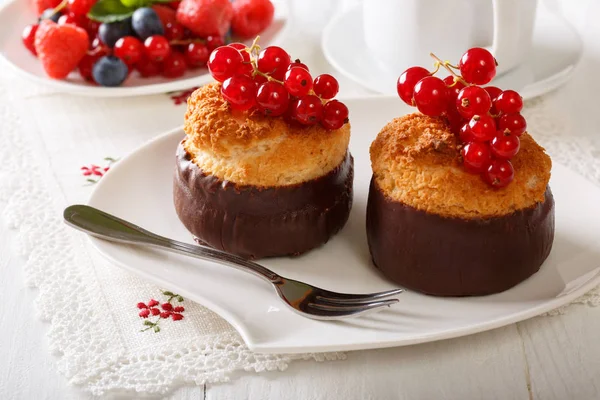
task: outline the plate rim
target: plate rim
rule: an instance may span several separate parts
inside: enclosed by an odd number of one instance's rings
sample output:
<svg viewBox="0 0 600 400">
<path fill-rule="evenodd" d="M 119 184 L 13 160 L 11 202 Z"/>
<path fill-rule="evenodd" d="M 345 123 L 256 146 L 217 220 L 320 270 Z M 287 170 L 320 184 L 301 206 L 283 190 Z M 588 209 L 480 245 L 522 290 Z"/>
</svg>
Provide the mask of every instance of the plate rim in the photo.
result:
<svg viewBox="0 0 600 400">
<path fill-rule="evenodd" d="M 412 339 L 360 342 L 339 345 L 321 344 L 301 347 L 297 345 L 292 347 L 269 344 L 269 342 L 254 342 L 244 324 L 235 317 L 232 313 L 210 299 L 199 294 L 177 288 L 181 294 L 216 313 L 234 327 L 251 350 L 258 353 L 268 354 L 283 353 L 294 354 L 314 352 L 348 351 L 405 346 L 455 338 L 483 332 L 526 320 L 552 310 L 569 303 L 600 284 L 600 270 L 595 275 L 576 289 L 563 295 L 529 308 L 493 319 L 435 333 L 416 335 Z M 121 163 L 161 141 L 166 140 L 177 134 L 184 134 L 183 127 L 179 126 L 150 139 L 128 153 L 100 180 L 89 197 L 88 204 L 93 205 L 98 194 L 111 176 L 123 168 L 127 168 L 127 163 Z M 113 247 L 118 245 L 93 237 L 88 237 L 95 249 L 104 257 L 120 267 L 159 285 L 164 285 L 164 281 L 147 274 L 141 269 L 133 267 L 104 251 L 100 243 L 108 244 Z M 563 168 L 585 180 L 587 184 L 597 187 L 589 179 L 573 170 L 555 161 L 553 168 Z M 395 96 L 366 96 L 351 98 L 356 101 L 387 101 L 387 97 Z M 365 326 L 358 328 L 368 330 Z"/>
</svg>

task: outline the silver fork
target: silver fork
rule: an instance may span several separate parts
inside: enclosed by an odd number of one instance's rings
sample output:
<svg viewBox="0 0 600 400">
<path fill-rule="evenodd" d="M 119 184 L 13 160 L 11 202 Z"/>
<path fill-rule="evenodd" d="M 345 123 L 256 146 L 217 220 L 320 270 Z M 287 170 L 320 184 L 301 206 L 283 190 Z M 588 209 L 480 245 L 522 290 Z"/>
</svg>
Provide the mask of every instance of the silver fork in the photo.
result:
<svg viewBox="0 0 600 400">
<path fill-rule="evenodd" d="M 159 236 L 122 219 L 89 206 L 83 205 L 71 205 L 64 210 L 64 219 L 67 224 L 90 235 L 111 241 L 123 243 L 145 245 L 227 265 L 243 271 L 249 272 L 273 284 L 279 297 L 293 310 L 308 318 L 323 320 L 332 320 L 353 317 L 397 303 L 398 299 L 389 297 L 402 293 L 403 289 L 397 289 L 381 292 L 368 294 L 353 294 L 339 293 L 322 289 L 303 282 L 285 278 L 259 264 L 241 257 L 207 247 L 188 244 Z"/>
</svg>

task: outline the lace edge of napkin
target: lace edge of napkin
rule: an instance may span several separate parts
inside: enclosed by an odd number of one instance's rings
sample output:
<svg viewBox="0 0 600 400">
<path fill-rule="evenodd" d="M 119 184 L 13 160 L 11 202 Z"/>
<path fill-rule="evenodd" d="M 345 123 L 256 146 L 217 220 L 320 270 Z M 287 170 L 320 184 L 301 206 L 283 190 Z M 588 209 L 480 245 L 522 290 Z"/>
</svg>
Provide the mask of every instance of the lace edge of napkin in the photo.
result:
<svg viewBox="0 0 600 400">
<path fill-rule="evenodd" d="M 48 334 L 50 350 L 58 355 L 57 368 L 73 384 L 81 386 L 96 396 L 109 392 L 131 392 L 153 394 L 164 394 L 185 383 L 203 384 L 226 382 L 235 371 L 261 372 L 287 369 L 290 362 L 297 360 L 331 361 L 345 359 L 346 355 L 340 352 L 296 354 L 256 354 L 249 350 L 239 335 L 228 333 L 204 338 L 204 344 L 194 340 L 167 345 L 162 352 L 130 355 L 122 343 L 116 326 L 111 319 L 96 312 L 104 302 L 84 240 L 75 236 L 61 221 L 62 209 L 49 193 L 60 190 L 52 177 L 31 155 L 33 140 L 22 127 L 22 122 L 9 101 L 9 95 L 4 88 L 0 88 L 0 119 L 4 125 L 0 139 L 0 157 L 2 164 L 0 175 L 0 206 L 1 218 L 8 227 L 16 231 L 16 250 L 25 260 L 24 271 L 26 284 L 39 290 L 36 305 L 40 318 L 51 323 Z"/>
</svg>

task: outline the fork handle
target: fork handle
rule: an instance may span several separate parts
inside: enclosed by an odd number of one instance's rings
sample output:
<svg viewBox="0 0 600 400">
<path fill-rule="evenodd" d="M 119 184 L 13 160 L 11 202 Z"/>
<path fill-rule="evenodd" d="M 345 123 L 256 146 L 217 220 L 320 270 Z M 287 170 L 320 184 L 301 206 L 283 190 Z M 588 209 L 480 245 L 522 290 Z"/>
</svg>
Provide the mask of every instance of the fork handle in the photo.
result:
<svg viewBox="0 0 600 400">
<path fill-rule="evenodd" d="M 66 223 L 75 228 L 96 237 L 115 242 L 143 245 L 161 248 L 169 251 L 223 264 L 240 270 L 252 273 L 272 283 L 276 282 L 282 279 L 278 274 L 254 262 L 235 255 L 207 247 L 189 244 L 159 236 L 132 223 L 87 205 L 73 205 L 66 208 L 63 215 Z"/>
</svg>

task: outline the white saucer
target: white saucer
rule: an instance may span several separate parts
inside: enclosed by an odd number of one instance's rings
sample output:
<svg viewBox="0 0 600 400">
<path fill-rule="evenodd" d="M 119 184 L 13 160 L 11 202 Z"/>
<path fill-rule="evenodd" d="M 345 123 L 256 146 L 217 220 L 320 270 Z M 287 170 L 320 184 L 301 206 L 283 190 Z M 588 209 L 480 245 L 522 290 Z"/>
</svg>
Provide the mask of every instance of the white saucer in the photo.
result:
<svg viewBox="0 0 600 400">
<path fill-rule="evenodd" d="M 568 303 L 600 283 L 600 242 L 596 231 L 600 223 L 600 189 L 567 168 L 554 163 L 551 182 L 556 203 L 556 235 L 552 252 L 537 274 L 515 287 L 502 293 L 485 297 L 447 298 L 427 296 L 408 291 L 400 296 L 400 302 L 386 310 L 360 318 L 333 322 L 309 320 L 291 311 L 281 303 L 271 286 L 255 276 L 224 266 L 153 249 L 115 244 L 97 239 L 91 240 L 100 252 L 118 265 L 167 289 L 172 290 L 217 312 L 238 330 L 250 348 L 258 352 L 298 353 L 363 349 L 406 345 L 466 335 L 502 326 L 531 317 Z M 361 293 L 391 289 L 395 286 L 383 278 L 371 264 L 365 233 L 366 202 L 370 178 L 369 145 L 383 125 L 394 117 L 413 111 L 397 97 L 378 97 L 344 100 L 350 110 L 353 132 L 350 148 L 355 160 L 354 202 L 348 224 L 325 245 L 298 258 L 275 258 L 259 262 L 288 278 L 299 279 L 333 291 Z M 154 139 L 117 163 L 98 183 L 88 204 L 116 215 L 164 236 L 192 243 L 192 238 L 178 219 L 173 206 L 172 189 L 176 147 L 184 134 L 181 128 Z"/>
<path fill-rule="evenodd" d="M 55 80 L 48 77 L 45 73 L 41 64 L 24 46 L 21 39 L 21 34 L 25 26 L 35 22 L 37 18 L 29 1 L 21 0 L 12 0 L 5 3 L 0 9 L 0 60 L 6 63 L 21 75 L 35 82 L 55 89 L 61 92 L 94 97 L 122 97 L 164 93 L 174 91 L 184 90 L 213 81 L 206 68 L 195 70 L 188 70 L 183 77 L 175 79 L 161 77 L 143 78 L 135 72 L 119 87 L 103 87 L 86 82 L 77 72 L 73 72 L 64 80 Z M 288 9 L 284 1 L 276 1 L 274 22 L 261 34 L 261 46 L 265 46 L 281 42 L 289 31 L 290 25 L 287 18 Z"/>
<path fill-rule="evenodd" d="M 502 88 L 508 88 L 519 91 L 525 99 L 536 97 L 555 89 L 566 82 L 572 74 L 582 52 L 582 44 L 579 36 L 566 20 L 550 12 L 540 0 L 534 30 L 533 47 L 528 59 L 519 67 L 496 78 L 492 84 Z M 369 53 L 363 38 L 363 26 L 360 6 L 339 15 L 328 24 L 324 31 L 322 39 L 322 49 L 329 63 L 342 74 L 369 89 L 383 94 L 396 94 L 396 82 L 401 72 L 393 73 L 380 66 Z"/>
</svg>

